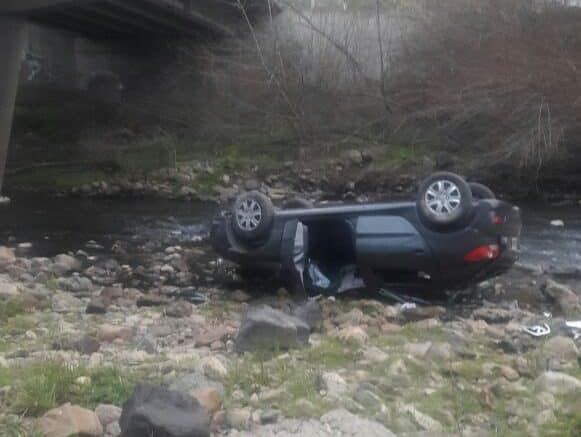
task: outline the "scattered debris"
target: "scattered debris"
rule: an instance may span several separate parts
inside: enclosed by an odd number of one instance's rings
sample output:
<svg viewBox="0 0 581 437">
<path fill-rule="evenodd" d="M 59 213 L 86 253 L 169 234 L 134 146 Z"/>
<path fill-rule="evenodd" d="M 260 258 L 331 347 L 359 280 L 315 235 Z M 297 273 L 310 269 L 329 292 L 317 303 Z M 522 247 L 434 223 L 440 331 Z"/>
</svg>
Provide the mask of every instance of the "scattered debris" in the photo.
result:
<svg viewBox="0 0 581 437">
<path fill-rule="evenodd" d="M 551 332 L 549 325 L 545 323 L 545 324 L 541 325 L 527 326 L 523 326 L 523 330 L 529 334 L 533 336 L 538 337 L 549 335 Z"/>
</svg>

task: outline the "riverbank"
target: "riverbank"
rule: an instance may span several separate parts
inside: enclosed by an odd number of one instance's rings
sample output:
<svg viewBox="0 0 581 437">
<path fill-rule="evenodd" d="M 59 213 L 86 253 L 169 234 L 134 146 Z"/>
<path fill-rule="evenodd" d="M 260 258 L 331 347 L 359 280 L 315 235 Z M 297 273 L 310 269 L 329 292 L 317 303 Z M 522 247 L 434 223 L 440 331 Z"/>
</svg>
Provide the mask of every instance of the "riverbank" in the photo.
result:
<svg viewBox="0 0 581 437">
<path fill-rule="evenodd" d="M 532 199 L 558 205 L 575 205 L 581 200 L 581 196 L 573 186 L 555 190 L 549 183 L 544 189 L 526 180 L 519 181 L 513 177 L 502 177 L 501 172 L 494 175 L 471 170 L 449 155 L 441 154 L 437 156 L 405 153 L 401 151 L 388 155 L 377 149 L 352 149 L 340 148 L 323 155 L 304 152 L 299 160 L 292 154 L 261 154 L 254 160 L 251 153 L 240 155 L 237 149 L 226 150 L 223 155 L 209 155 L 192 159 L 185 157 L 171 166 L 159 169 L 137 170 L 119 168 L 110 163 L 72 164 L 24 168 L 8 175 L 5 188 L 10 193 L 40 193 L 47 196 L 122 199 L 166 199 L 226 203 L 236 197 L 241 191 L 259 189 L 278 202 L 298 195 L 313 201 L 330 200 L 359 201 L 414 198 L 418 183 L 433 171 L 453 171 L 465 175 L 466 179 L 487 183 L 499 197 L 513 199 Z"/>
<path fill-rule="evenodd" d="M 2 302 L 0 340 L 1 423 L 4 428 L 31 437 L 56 425 L 93 435 L 115 436 L 133 426 L 127 398 L 144 407 L 147 422 L 157 420 L 143 399 L 134 394 L 134 388 L 145 382 L 154 385 L 152 395 L 169 414 L 197 419 L 179 423 L 222 435 L 403 435 L 577 435 L 581 425 L 578 400 L 581 389 L 579 346 L 563 323 L 581 315 L 578 277 L 548 268 L 533 258 L 501 277 L 482 284 L 453 306 L 404 307 L 369 296 L 347 296 L 307 303 L 272 281 L 242 282 L 232 265 L 217 258 L 208 248 L 204 230 L 195 218 L 202 210 L 178 211 L 175 206 L 185 202 L 170 203 L 156 212 L 148 202 L 132 206 L 124 202 L 121 213 L 107 209 L 116 202 L 86 201 L 73 209 L 74 200 L 57 199 L 56 211 L 92 219 L 85 224 L 102 235 L 96 240 L 76 226 L 67 229 L 38 203 L 35 208 L 46 227 L 28 241 L 14 231 L 11 248 L 0 248 L 0 298 Z M 523 331 L 521 326 L 548 323 L 552 330 L 550 336 L 537 338 Z M 253 348 L 251 339 L 260 338 L 261 346 Z M 78 422 L 66 422 L 69 412 Z M 68 253 L 57 254 L 59 243 Z M 563 215 L 568 227 L 574 219 Z M 55 244 L 41 247 L 43 239 Z"/>
</svg>

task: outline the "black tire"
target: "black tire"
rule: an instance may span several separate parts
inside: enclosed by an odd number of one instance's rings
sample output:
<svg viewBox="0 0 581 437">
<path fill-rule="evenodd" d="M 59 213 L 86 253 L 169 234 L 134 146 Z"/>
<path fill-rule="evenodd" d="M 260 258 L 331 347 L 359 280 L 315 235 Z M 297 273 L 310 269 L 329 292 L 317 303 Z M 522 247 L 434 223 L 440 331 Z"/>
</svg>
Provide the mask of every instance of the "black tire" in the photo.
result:
<svg viewBox="0 0 581 437">
<path fill-rule="evenodd" d="M 473 199 L 477 200 L 488 199 L 495 199 L 496 197 L 492 190 L 486 186 L 480 183 L 470 182 L 469 185 L 472 193 Z"/>
<path fill-rule="evenodd" d="M 283 209 L 287 210 L 290 209 L 309 209 L 314 207 L 314 204 L 308 200 L 300 197 L 296 197 L 286 201 L 283 205 Z"/>
<path fill-rule="evenodd" d="M 266 237 L 271 227 L 274 215 L 274 207 L 270 199 L 262 193 L 255 191 L 251 191 L 238 196 L 234 203 L 232 211 L 232 227 L 235 234 L 242 240 L 251 241 L 260 239 Z"/>
<path fill-rule="evenodd" d="M 473 206 L 472 192 L 468 183 L 461 177 L 453 173 L 447 172 L 438 172 L 433 174 L 421 183 L 418 192 L 416 202 L 419 214 L 428 223 L 435 226 L 450 226 L 460 223 L 471 213 Z"/>
</svg>

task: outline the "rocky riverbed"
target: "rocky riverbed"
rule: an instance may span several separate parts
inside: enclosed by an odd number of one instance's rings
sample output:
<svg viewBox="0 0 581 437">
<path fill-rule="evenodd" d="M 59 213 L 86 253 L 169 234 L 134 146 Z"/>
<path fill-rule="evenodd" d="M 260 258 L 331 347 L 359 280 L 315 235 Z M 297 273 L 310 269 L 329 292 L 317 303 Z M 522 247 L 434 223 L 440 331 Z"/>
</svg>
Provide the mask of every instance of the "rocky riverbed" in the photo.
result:
<svg viewBox="0 0 581 437">
<path fill-rule="evenodd" d="M 221 435 L 296 436 L 555 435 L 579 435 L 581 428 L 581 375 L 579 344 L 565 320 L 581 319 L 580 287 L 574 275 L 551 276 L 542 265 L 527 262 L 497 280 L 483 283 L 454 305 L 402 306 L 368 296 L 350 296 L 305 301 L 271 281 L 242 282 L 233 267 L 210 252 L 203 233 L 193 235 L 157 226 L 158 233 L 138 227 L 140 235 L 102 241 L 73 241 L 77 234 L 67 235 L 68 253 L 52 254 L 38 240 L 30 244 L 13 237 L 11 247 L 0 246 L 0 427 L 5 435 L 44 435 L 144 436 L 155 430 L 155 435 L 174 436 Z M 536 338 L 523 331 L 523 326 L 546 324 L 551 328 L 551 335 Z"/>
</svg>

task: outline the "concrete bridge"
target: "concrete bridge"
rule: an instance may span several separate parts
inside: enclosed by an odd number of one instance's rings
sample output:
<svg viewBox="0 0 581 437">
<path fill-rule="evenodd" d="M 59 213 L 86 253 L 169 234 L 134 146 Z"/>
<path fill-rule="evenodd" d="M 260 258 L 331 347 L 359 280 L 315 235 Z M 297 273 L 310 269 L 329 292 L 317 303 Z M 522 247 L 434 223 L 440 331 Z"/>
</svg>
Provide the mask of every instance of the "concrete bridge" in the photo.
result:
<svg viewBox="0 0 581 437">
<path fill-rule="evenodd" d="M 0 57 L 3 65 L 0 71 L 0 201 L 12 123 L 21 67 L 28 38 L 28 27 L 40 25 L 62 30 L 88 39 L 113 45 L 122 40 L 172 37 L 193 38 L 204 36 L 219 37 L 235 36 L 241 28 L 247 26 L 247 19 L 252 21 L 268 12 L 270 7 L 275 7 L 269 0 L 0 0 Z"/>
</svg>

